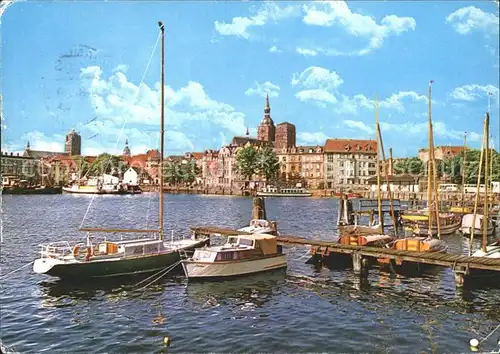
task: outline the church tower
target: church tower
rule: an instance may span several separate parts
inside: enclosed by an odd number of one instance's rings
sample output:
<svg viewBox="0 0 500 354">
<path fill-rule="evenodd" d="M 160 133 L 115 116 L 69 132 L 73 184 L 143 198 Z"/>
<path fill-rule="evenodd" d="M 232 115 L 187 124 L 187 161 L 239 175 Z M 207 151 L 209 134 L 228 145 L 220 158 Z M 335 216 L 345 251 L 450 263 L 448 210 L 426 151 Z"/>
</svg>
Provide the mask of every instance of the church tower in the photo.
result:
<svg viewBox="0 0 500 354">
<path fill-rule="evenodd" d="M 130 153 L 130 149 L 128 145 L 128 139 L 126 139 L 125 144 L 125 146 L 123 150 L 123 156 L 130 156 L 131 152 Z"/>
<path fill-rule="evenodd" d="M 264 110 L 264 116 L 258 128 L 258 140 L 266 141 L 272 143 L 275 141 L 275 132 L 276 128 L 270 114 L 271 109 L 269 102 L 269 94 L 266 97 L 266 102 Z"/>
</svg>

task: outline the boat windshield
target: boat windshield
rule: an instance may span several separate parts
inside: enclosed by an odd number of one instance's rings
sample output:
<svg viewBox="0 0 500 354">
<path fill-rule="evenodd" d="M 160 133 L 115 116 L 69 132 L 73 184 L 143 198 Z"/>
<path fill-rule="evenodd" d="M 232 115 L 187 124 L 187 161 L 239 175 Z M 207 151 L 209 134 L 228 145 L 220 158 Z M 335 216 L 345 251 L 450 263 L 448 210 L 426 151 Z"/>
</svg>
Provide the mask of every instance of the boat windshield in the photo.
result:
<svg viewBox="0 0 500 354">
<path fill-rule="evenodd" d="M 248 246 L 253 246 L 253 241 L 252 239 L 240 238 L 239 240 L 239 244 L 241 245 Z"/>
</svg>

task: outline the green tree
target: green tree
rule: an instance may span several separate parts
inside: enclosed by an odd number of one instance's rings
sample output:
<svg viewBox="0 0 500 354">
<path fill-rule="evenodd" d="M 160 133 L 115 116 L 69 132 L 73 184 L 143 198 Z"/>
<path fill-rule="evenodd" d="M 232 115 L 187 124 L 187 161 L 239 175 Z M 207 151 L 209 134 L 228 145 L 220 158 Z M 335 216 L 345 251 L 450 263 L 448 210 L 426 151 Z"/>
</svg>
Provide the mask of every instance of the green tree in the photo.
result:
<svg viewBox="0 0 500 354">
<path fill-rule="evenodd" d="M 425 168 L 425 164 L 417 157 L 414 157 L 402 160 L 396 162 L 393 167 L 396 174 L 409 173 L 407 174 L 419 175 L 424 174 Z"/>
<path fill-rule="evenodd" d="M 179 164 L 174 162 L 168 162 L 163 165 L 164 176 L 164 181 L 173 185 L 176 185 L 181 182 L 181 172 Z"/>
<path fill-rule="evenodd" d="M 88 175 L 93 176 L 99 176 L 105 173 L 109 174 L 114 172 L 123 173 L 126 171 L 127 167 L 123 160 L 121 156 L 112 155 L 105 153 L 100 154 L 88 168 Z"/>
<path fill-rule="evenodd" d="M 270 147 L 266 146 L 258 151 L 256 159 L 256 171 L 265 177 L 268 182 L 276 179 L 279 168 L 279 161 L 274 150 Z"/>
<path fill-rule="evenodd" d="M 201 169 L 198 166 L 194 160 L 188 160 L 187 162 L 183 163 L 181 163 L 179 167 L 181 182 L 188 184 L 192 184 L 201 173 Z"/>
<path fill-rule="evenodd" d="M 246 146 L 237 152 L 236 156 L 235 167 L 236 169 L 245 179 L 250 180 L 257 171 L 257 161 L 258 153 L 256 149 L 252 146 Z"/>
</svg>

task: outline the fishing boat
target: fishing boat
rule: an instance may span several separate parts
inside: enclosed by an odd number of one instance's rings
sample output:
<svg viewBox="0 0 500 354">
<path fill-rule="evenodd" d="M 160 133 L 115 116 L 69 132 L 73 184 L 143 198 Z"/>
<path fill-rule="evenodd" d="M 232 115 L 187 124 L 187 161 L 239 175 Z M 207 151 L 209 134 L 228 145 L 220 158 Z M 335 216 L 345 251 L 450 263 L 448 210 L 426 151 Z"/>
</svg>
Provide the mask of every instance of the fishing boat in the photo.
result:
<svg viewBox="0 0 500 354">
<path fill-rule="evenodd" d="M 434 200 L 435 211 L 431 208 L 422 210 L 402 216 L 403 224 L 410 224 L 414 236 L 401 238 L 387 244 L 386 247 L 398 250 L 422 252 L 437 252 L 446 253 L 448 249 L 448 245 L 440 239 L 441 235 L 453 233 L 460 227 L 460 217 L 450 213 L 440 213 L 437 201 L 436 170 L 434 151 L 433 130 L 431 115 L 431 86 L 433 82 L 432 79 L 429 83 L 428 94 L 428 131 L 429 152 L 428 173 L 428 189 L 427 198 L 429 205 Z M 401 260 L 397 260 L 393 263 L 398 266 L 410 265 L 410 267 L 416 266 L 417 268 L 424 267 L 418 263 L 409 262 L 405 262 Z M 380 258 L 376 260 L 381 264 L 390 264 L 391 260 L 387 258 Z"/>
<path fill-rule="evenodd" d="M 377 175 L 377 211 L 378 221 L 373 220 L 373 210 L 371 210 L 369 225 L 358 225 L 359 212 L 353 217 L 352 209 L 351 194 L 344 195 L 340 204 L 339 213 L 337 223 L 340 236 L 338 242 L 342 244 L 374 246 L 384 247 L 388 243 L 394 240 L 394 237 L 384 233 L 384 224 L 382 208 L 381 189 L 381 169 L 377 168 L 376 177 Z M 379 166 L 382 161 L 386 166 L 385 154 L 379 122 L 378 103 L 378 95 L 375 100 L 376 104 L 375 110 L 376 116 L 376 136 L 377 148 L 376 165 Z M 389 199 L 391 215 L 394 216 L 394 210 L 392 194 L 389 188 Z M 385 177 L 389 186 L 387 170 L 385 170 Z M 396 225 L 396 220 L 393 219 L 394 225 Z"/>
<path fill-rule="evenodd" d="M 494 225 L 491 219 L 485 220 L 484 215 L 477 214 L 474 219 L 474 214 L 465 214 L 462 219 L 461 226 L 459 230 L 464 236 L 469 236 L 472 232 L 472 228 L 474 228 L 474 232 L 477 234 L 481 233 L 483 229 L 483 223 L 487 222 L 486 231 L 487 236 L 492 235 L 495 229 Z"/>
<path fill-rule="evenodd" d="M 434 211 L 430 211 L 426 208 L 421 210 L 407 213 L 401 216 L 403 224 L 406 228 L 412 231 L 415 236 L 423 236 L 427 235 L 438 236 L 438 231 L 437 220 L 430 220 L 436 218 L 429 218 L 429 214 L 435 214 Z M 439 213 L 439 229 L 441 235 L 450 235 L 455 233 L 461 227 L 461 217 L 453 213 Z M 431 223 L 430 232 L 429 231 L 429 226 Z"/>
<path fill-rule="evenodd" d="M 260 234 L 246 235 L 228 236 L 227 242 L 221 246 L 216 246 L 200 248 L 196 249 L 192 257 L 182 260 L 181 263 L 185 274 L 188 279 L 197 279 L 210 278 L 212 279 L 233 277 L 286 268 L 287 266 L 286 256 L 282 251 L 282 247 L 277 244 L 277 239 L 274 235 Z"/>
<path fill-rule="evenodd" d="M 59 194 L 63 193 L 61 187 L 49 187 L 45 186 L 35 187 L 5 187 L 5 185 L 2 189 L 2 193 L 5 194 Z"/>
<path fill-rule="evenodd" d="M 311 197 L 312 193 L 308 191 L 304 188 L 280 188 L 269 186 L 267 186 L 261 190 L 257 192 L 257 196 L 268 197 Z"/>
<path fill-rule="evenodd" d="M 180 252 L 192 251 L 196 248 L 208 245 L 209 238 L 205 237 L 198 238 L 195 234 L 189 239 L 174 240 L 164 241 L 163 236 L 164 231 L 163 220 L 164 192 L 162 194 L 164 181 L 163 176 L 164 146 L 164 90 L 161 89 L 161 125 L 160 129 L 161 145 L 161 157 L 158 169 L 160 183 L 159 194 L 159 224 L 158 229 L 118 229 L 82 228 L 78 230 L 86 232 L 86 242 L 73 244 L 67 241 L 58 241 L 41 246 L 40 258 L 34 260 L 33 269 L 35 273 L 48 275 L 66 279 L 99 278 L 153 272 L 173 266 L 180 261 Z M 105 239 L 99 242 L 94 242 L 92 233 L 100 233 L 127 234 L 131 233 L 153 235 L 146 238 L 138 238 L 127 240 L 112 241 Z M 162 89 L 164 86 L 164 25 L 159 21 L 162 40 L 162 66 L 161 75 Z"/>
</svg>

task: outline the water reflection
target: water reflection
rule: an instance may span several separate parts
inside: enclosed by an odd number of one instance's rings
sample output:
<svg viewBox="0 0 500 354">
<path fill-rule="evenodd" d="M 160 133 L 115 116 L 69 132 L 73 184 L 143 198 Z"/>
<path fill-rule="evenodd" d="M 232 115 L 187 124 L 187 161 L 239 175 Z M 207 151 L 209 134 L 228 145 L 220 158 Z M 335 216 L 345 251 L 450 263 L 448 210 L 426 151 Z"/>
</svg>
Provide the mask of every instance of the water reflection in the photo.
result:
<svg viewBox="0 0 500 354">
<path fill-rule="evenodd" d="M 188 305 L 197 308 L 207 308 L 230 304 L 242 309 L 260 308 L 273 297 L 273 295 L 281 292 L 281 288 L 286 284 L 284 270 L 277 270 L 269 272 L 251 275 L 234 279 L 222 281 L 217 281 L 191 282 L 186 285 L 185 292 Z"/>
</svg>

